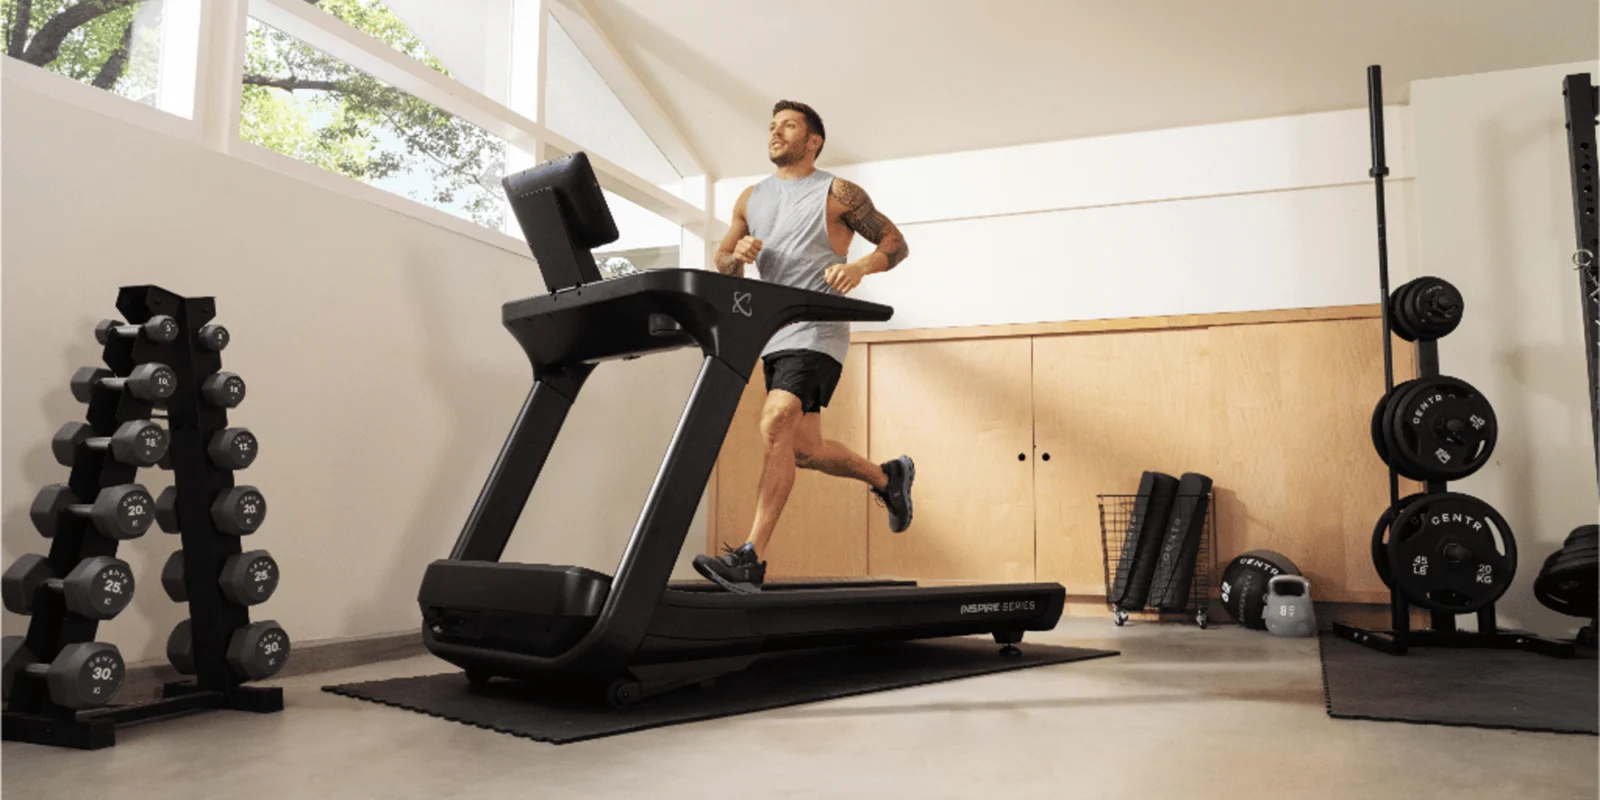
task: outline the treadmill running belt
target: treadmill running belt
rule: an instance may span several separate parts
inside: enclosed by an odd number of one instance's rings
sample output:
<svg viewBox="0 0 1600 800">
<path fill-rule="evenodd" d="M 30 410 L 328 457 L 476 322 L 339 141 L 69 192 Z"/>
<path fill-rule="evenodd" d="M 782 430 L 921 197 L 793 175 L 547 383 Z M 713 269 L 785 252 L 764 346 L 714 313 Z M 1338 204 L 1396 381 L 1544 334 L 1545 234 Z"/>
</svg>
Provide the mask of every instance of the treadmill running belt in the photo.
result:
<svg viewBox="0 0 1600 800">
<path fill-rule="evenodd" d="M 654 728 L 956 679 L 1117 655 L 1115 651 L 1022 643 L 1020 657 L 1004 657 L 989 636 L 767 655 L 746 670 L 723 676 L 712 689 L 672 691 L 620 710 L 576 699 L 541 696 L 533 685 L 498 679 L 479 689 L 473 689 L 459 672 L 324 687 L 324 691 L 396 707 L 538 741 L 564 744 Z"/>
</svg>

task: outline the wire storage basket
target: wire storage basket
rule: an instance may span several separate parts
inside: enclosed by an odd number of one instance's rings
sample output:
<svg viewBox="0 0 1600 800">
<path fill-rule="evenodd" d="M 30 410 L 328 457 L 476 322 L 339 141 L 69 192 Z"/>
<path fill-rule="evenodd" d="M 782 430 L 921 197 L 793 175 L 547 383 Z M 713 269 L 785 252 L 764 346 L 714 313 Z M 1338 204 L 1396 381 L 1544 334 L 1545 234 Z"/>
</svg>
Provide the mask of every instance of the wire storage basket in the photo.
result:
<svg viewBox="0 0 1600 800">
<path fill-rule="evenodd" d="M 1142 500 L 1148 505 L 1149 495 L 1131 494 L 1097 494 L 1102 538 L 1106 601 L 1118 626 L 1123 626 L 1130 617 L 1130 612 L 1150 612 L 1162 615 L 1193 615 L 1194 622 L 1204 630 L 1208 625 L 1210 596 L 1216 559 L 1214 495 L 1210 493 L 1200 495 L 1179 493 L 1174 501 L 1187 501 L 1191 508 L 1203 501 L 1205 513 L 1199 525 L 1198 542 L 1186 593 L 1169 593 L 1166 598 L 1152 600 L 1139 608 L 1129 609 L 1113 594 L 1116 576 L 1121 572 L 1126 576 L 1133 565 L 1122 566 L 1124 559 L 1132 556 L 1125 552 L 1130 527 Z M 1149 545 L 1159 548 L 1162 543 L 1159 538 Z M 1162 534 L 1166 533 L 1164 525 L 1153 533 Z"/>
</svg>

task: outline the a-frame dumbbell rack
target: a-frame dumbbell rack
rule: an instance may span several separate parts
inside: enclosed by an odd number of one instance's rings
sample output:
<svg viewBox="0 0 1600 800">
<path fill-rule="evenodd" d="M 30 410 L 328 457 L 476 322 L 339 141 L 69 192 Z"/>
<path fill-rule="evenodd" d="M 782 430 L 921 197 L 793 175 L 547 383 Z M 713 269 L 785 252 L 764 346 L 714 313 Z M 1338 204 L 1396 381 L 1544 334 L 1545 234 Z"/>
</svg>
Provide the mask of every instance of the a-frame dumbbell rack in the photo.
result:
<svg viewBox="0 0 1600 800">
<path fill-rule="evenodd" d="M 168 456 L 175 478 L 193 644 L 195 680 L 166 683 L 161 700 L 75 711 L 52 702 L 45 681 L 34 675 L 16 674 L 3 717 L 3 739 L 84 749 L 112 747 L 119 726 L 203 710 L 226 709 L 265 713 L 283 709 L 282 689 L 250 686 L 229 667 L 227 652 L 233 632 L 250 625 L 248 608 L 228 602 L 215 579 L 227 558 L 241 551 L 240 537 L 218 532 L 209 509 L 213 499 L 234 486 L 233 471 L 215 466 L 207 455 L 207 442 L 227 425 L 227 409 L 202 400 L 202 381 L 221 370 L 220 345 L 201 342 L 201 329 L 217 314 L 213 297 L 186 298 L 155 286 L 133 286 L 121 289 L 116 306 L 128 323 L 141 324 L 158 314 L 176 318 L 182 332 L 175 341 L 163 344 L 142 337 L 111 336 L 104 345 L 104 363 L 116 376 L 127 376 L 137 365 L 155 362 L 169 366 L 177 376 L 175 392 L 163 402 L 170 439 Z M 36 602 L 25 643 L 30 652 L 46 663 L 70 644 L 94 640 L 98 622 L 69 612 L 59 595 L 41 591 Z M 84 517 L 64 514 L 57 523 L 48 559 L 59 576 L 87 557 L 116 554 L 118 542 L 98 533 Z M 79 498 L 94 498 L 102 487 L 136 483 L 137 468 L 114 460 L 105 451 L 79 447 L 68 483 Z M 151 402 L 96 384 L 88 404 L 87 421 L 97 436 L 108 436 L 127 420 L 162 419 Z"/>
</svg>

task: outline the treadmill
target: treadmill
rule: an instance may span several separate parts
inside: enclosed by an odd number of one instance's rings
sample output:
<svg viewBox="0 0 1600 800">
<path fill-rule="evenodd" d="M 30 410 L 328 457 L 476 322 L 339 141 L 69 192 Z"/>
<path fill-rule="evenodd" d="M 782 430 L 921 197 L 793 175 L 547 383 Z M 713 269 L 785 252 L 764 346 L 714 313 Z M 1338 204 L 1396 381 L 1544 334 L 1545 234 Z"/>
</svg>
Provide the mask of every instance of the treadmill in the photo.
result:
<svg viewBox="0 0 1600 800">
<path fill-rule="evenodd" d="M 502 320 L 533 363 L 534 384 L 449 557 L 429 564 L 419 591 L 424 643 L 433 654 L 462 668 L 473 685 L 500 677 L 583 690 L 619 706 L 683 686 L 711 686 L 717 677 L 746 668 L 767 652 L 991 633 L 1004 655 L 1014 655 L 1025 631 L 1051 630 L 1062 613 L 1066 590 L 1058 583 L 920 586 L 905 580 L 771 582 L 758 594 L 732 594 L 708 582 L 669 582 L 671 573 L 748 380 L 768 339 L 787 324 L 802 320 L 888 320 L 891 307 L 697 269 L 659 269 L 603 281 L 590 250 L 616 240 L 618 231 L 586 155 L 581 151 L 503 179 L 507 196 L 551 293 L 506 303 Z M 614 576 L 575 566 L 505 563 L 499 560 L 569 411 L 589 375 L 603 361 L 629 358 L 692 346 L 704 353 L 701 369 Z"/>
</svg>

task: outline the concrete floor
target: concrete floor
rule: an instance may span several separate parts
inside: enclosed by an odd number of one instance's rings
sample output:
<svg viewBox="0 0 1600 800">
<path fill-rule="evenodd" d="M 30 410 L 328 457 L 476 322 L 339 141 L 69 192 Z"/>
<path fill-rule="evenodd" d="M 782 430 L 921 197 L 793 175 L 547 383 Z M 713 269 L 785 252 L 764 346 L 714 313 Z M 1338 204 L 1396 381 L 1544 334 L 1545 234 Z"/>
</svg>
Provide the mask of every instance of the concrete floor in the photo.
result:
<svg viewBox="0 0 1600 800">
<path fill-rule="evenodd" d="M 1594 798 L 1600 790 L 1600 740 L 1590 737 L 1334 720 L 1325 714 L 1316 641 L 1280 639 L 1231 627 L 1201 631 L 1190 626 L 1137 624 L 1118 630 L 1106 619 L 1070 618 L 1042 641 L 1121 649 L 1121 657 L 1028 670 L 660 729 L 564 746 L 544 744 L 320 692 L 324 684 L 444 671 L 445 663 L 423 657 L 286 680 L 286 712 L 264 716 L 216 712 L 125 729 L 113 749 L 83 753 L 8 742 L 0 750 L 6 798 L 325 798 L 586 797 L 977 797 L 993 793 L 1019 797 L 1124 798 Z"/>
</svg>

